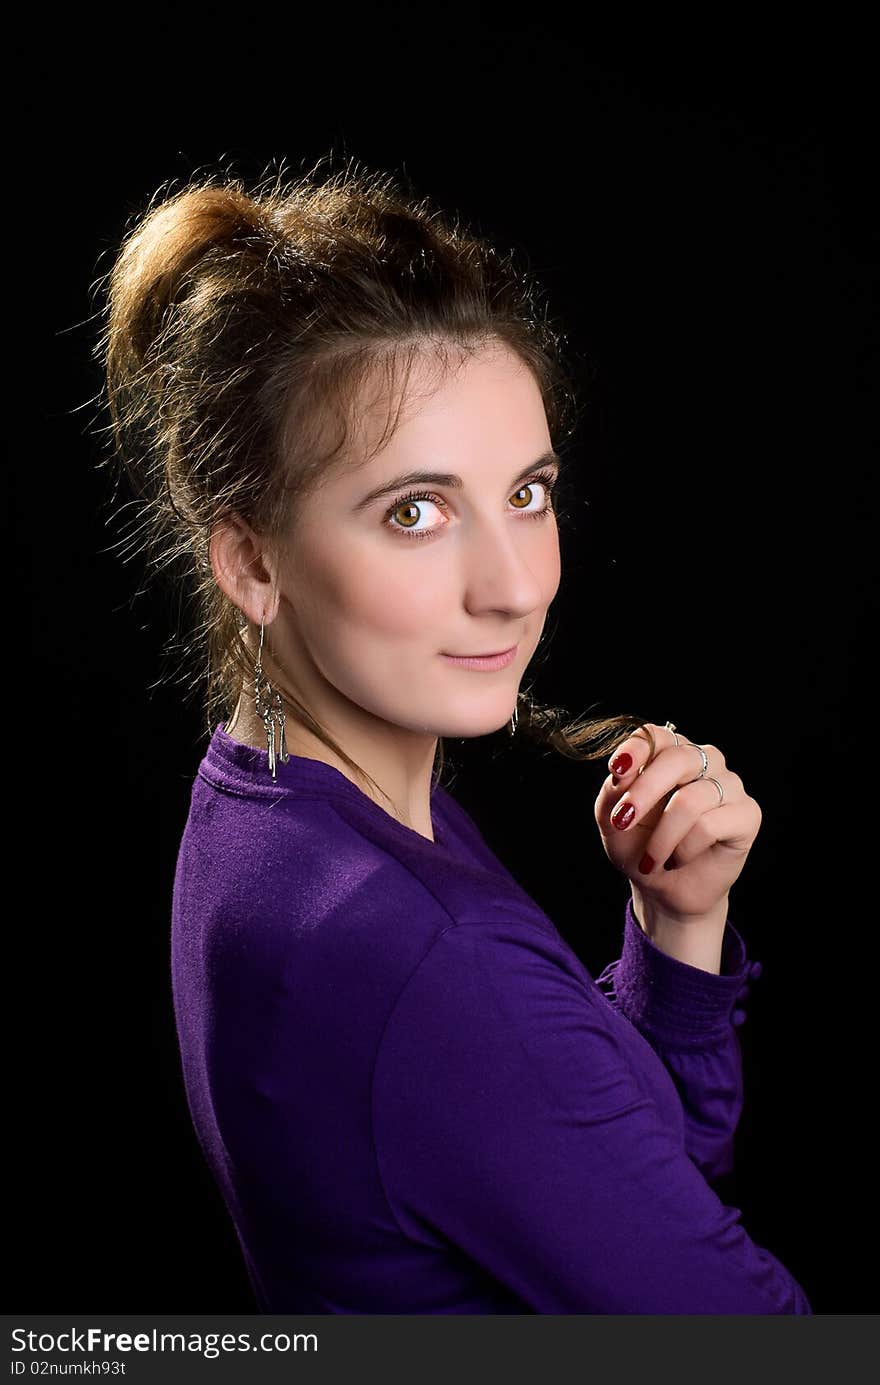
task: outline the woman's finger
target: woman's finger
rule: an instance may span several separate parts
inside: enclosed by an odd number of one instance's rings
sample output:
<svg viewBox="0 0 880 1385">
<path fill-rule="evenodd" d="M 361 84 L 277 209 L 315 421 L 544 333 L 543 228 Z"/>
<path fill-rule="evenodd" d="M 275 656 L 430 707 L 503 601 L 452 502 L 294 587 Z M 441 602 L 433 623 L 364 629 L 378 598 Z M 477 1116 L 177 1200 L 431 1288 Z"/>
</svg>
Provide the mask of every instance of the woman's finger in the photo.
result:
<svg viewBox="0 0 880 1385">
<path fill-rule="evenodd" d="M 725 804 L 721 806 L 716 789 L 714 806 L 705 810 L 690 814 L 682 809 L 663 817 L 646 845 L 645 854 L 665 869 L 675 869 L 686 865 L 718 842 L 720 832 L 732 830 L 734 826 L 728 815 L 731 808 L 736 811 L 738 805 L 731 800 L 727 785 Z M 717 815 L 725 811 L 725 820 L 720 824 Z"/>
<path fill-rule="evenodd" d="M 720 779 L 725 790 L 725 801 L 722 805 L 715 790 L 716 805 L 707 810 L 700 812 L 682 829 L 682 812 L 669 805 L 645 846 L 645 856 L 667 869 L 681 868 L 712 848 L 745 856 L 759 829 L 762 816 L 760 807 L 755 800 L 741 792 L 741 782 L 737 776 L 728 774 Z"/>
<path fill-rule="evenodd" d="M 684 742 L 677 748 L 671 747 L 661 752 L 641 768 L 631 780 L 615 807 L 610 820 L 615 828 L 625 831 L 641 821 L 662 801 L 670 800 L 673 795 L 678 796 L 692 783 L 705 784 L 718 799 L 717 789 L 708 782 L 708 775 L 720 779 L 725 770 L 725 758 L 717 747 L 710 745 L 699 747 L 689 742 Z M 704 812 L 711 804 L 711 797 L 707 798 L 704 789 L 697 795 L 688 795 L 688 805 L 695 799 Z M 705 775 L 699 777 L 705 763 Z M 705 753 L 705 762 L 700 750 Z"/>
<path fill-rule="evenodd" d="M 639 773 L 646 764 L 663 749 L 675 745 L 675 733 L 670 732 L 668 728 L 651 723 L 645 723 L 653 734 L 654 740 L 653 754 L 647 730 L 641 728 L 619 745 L 611 757 L 608 768 L 611 775 L 621 782 L 629 776 Z"/>
</svg>

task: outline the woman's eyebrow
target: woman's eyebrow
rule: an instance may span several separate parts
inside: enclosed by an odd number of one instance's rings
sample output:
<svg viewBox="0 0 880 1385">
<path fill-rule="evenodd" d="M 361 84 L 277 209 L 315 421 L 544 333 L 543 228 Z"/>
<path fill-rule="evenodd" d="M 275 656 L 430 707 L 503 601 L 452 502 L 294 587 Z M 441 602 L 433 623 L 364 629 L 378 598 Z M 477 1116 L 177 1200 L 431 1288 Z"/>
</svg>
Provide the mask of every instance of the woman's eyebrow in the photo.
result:
<svg viewBox="0 0 880 1385">
<path fill-rule="evenodd" d="M 459 475 L 452 473 L 412 471 L 400 475 L 374 489 L 355 504 L 354 512 L 360 511 L 377 499 L 400 489 L 423 484 L 430 484 L 455 488 L 463 488 L 464 482 Z M 554 450 L 548 450 L 535 461 L 525 466 L 511 481 L 514 485 L 536 469 L 554 464 L 561 470 L 562 459 Z"/>
</svg>

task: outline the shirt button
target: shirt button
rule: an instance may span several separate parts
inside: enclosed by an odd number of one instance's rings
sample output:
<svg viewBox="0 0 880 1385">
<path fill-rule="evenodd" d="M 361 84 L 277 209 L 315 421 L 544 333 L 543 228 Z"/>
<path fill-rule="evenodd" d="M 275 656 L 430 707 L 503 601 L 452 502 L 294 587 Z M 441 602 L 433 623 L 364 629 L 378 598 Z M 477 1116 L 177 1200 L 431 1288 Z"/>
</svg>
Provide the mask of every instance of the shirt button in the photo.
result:
<svg viewBox="0 0 880 1385">
<path fill-rule="evenodd" d="M 756 961 L 751 964 L 750 971 L 750 975 L 754 978 L 760 977 L 763 969 L 761 961 Z"/>
</svg>

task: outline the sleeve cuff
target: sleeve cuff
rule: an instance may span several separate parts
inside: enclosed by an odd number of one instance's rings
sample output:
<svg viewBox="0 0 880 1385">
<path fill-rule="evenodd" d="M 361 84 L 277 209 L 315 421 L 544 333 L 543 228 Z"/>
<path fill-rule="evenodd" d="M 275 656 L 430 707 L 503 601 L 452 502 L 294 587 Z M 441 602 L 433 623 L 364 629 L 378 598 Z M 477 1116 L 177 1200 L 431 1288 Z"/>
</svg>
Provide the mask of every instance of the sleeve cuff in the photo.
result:
<svg viewBox="0 0 880 1385">
<path fill-rule="evenodd" d="M 747 980 L 760 974 L 761 964 L 748 961 L 744 941 L 728 916 L 722 943 L 721 974 L 715 974 L 682 962 L 668 955 L 655 945 L 642 930 L 635 916 L 631 895 L 626 906 L 623 950 L 614 971 L 614 988 L 621 1010 L 643 1034 L 661 1045 L 680 1048 L 696 1048 L 722 1042 L 728 1037 L 731 1023 L 741 1022 L 746 1012 L 734 1010 L 735 1002 L 747 992 Z"/>
</svg>

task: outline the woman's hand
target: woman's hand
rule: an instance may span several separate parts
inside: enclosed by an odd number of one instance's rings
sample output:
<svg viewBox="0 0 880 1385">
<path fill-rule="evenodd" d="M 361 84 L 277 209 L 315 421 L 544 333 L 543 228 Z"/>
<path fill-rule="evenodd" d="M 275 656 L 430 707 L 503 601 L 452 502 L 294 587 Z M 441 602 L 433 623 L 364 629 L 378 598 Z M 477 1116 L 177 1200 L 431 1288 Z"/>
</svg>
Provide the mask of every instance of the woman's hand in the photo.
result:
<svg viewBox="0 0 880 1385">
<path fill-rule="evenodd" d="M 609 859 L 630 881 L 647 903 L 660 909 L 665 917 L 695 922 L 714 913 L 739 875 L 763 819 L 759 803 L 747 794 L 739 776 L 727 768 L 724 754 L 713 744 L 701 746 L 709 761 L 705 776 L 698 778 L 703 763 L 697 747 L 678 732 L 678 748 L 672 731 L 650 723 L 657 747 L 652 759 L 648 736 L 641 728 L 615 750 L 611 763 L 612 773 L 605 779 L 595 803 L 595 818 Z M 636 810 L 622 829 L 615 824 L 630 803 Z M 708 775 L 718 780 L 724 788 L 724 803 Z M 625 769 L 620 765 L 628 755 L 631 762 Z"/>
</svg>

